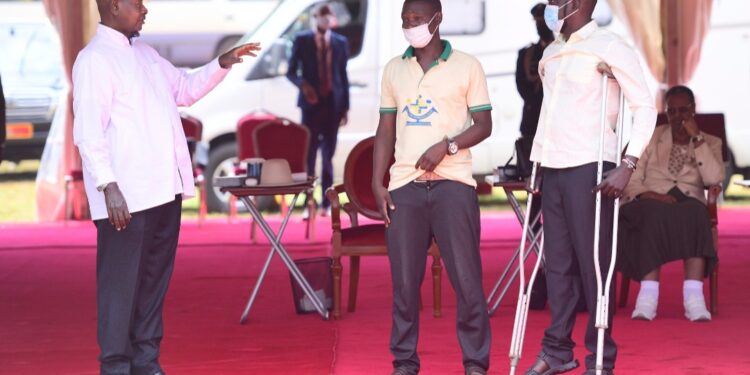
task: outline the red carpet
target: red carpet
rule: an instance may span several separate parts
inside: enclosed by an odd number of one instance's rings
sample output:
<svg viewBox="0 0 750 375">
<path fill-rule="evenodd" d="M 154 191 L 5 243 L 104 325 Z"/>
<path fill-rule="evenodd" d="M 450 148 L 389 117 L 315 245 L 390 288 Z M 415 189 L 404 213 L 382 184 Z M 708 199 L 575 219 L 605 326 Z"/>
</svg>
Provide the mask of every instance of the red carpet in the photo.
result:
<svg viewBox="0 0 750 375">
<path fill-rule="evenodd" d="M 362 261 L 358 311 L 344 314 L 343 320 L 326 322 L 314 315 L 295 315 L 287 271 L 276 257 L 246 326 L 238 325 L 238 319 L 267 252 L 267 245 L 249 245 L 248 221 L 231 225 L 220 219 L 199 228 L 192 221 L 184 224 L 174 277 L 166 304 L 166 336 L 163 343 L 162 363 L 169 374 L 389 374 L 390 356 L 387 346 L 390 327 L 390 285 L 386 258 L 367 258 Z M 61 225 L 0 225 L 0 374 L 97 374 L 94 289 L 95 235 L 92 223 L 75 223 L 66 228 Z M 620 346 L 616 374 L 750 374 L 747 345 L 750 341 L 750 295 L 748 288 L 750 261 L 750 209 L 725 209 L 720 212 L 720 312 L 711 323 L 693 324 L 682 318 L 681 287 L 682 269 L 677 262 L 664 268 L 659 314 L 655 322 L 630 321 L 629 317 L 637 290 L 632 290 L 630 306 L 617 312 L 614 335 Z M 454 295 L 445 276 L 443 287 L 444 318 L 434 319 L 431 315 L 430 280 L 425 282 L 423 299 L 425 303 L 421 328 L 420 349 L 424 374 L 461 374 L 461 358 L 455 334 Z M 516 244 L 520 230 L 510 213 L 484 215 L 482 244 L 485 289 L 490 290 Z M 493 330 L 492 374 L 505 374 L 508 370 L 508 351 L 517 291 L 515 287 L 491 321 Z M 287 237 L 290 253 L 295 259 L 323 255 L 328 253 L 329 224 L 321 219 L 316 243 L 303 240 L 303 226 L 298 222 L 291 223 Z M 542 332 L 549 319 L 548 311 L 530 313 L 521 369 L 529 365 L 538 351 Z M 574 339 L 582 342 L 584 315 L 580 315 Z M 586 351 L 579 347 L 575 355 L 582 361 Z"/>
</svg>

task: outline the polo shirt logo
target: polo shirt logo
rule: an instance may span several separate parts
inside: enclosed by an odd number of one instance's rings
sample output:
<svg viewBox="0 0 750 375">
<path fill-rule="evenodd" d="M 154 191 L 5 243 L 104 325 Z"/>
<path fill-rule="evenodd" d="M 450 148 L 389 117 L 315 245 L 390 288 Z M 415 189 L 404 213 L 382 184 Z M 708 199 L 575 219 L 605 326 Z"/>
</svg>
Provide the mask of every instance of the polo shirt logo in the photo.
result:
<svg viewBox="0 0 750 375">
<path fill-rule="evenodd" d="M 406 126 L 432 126 L 431 122 L 426 120 L 438 111 L 432 104 L 432 100 L 428 99 L 424 99 L 422 95 L 419 95 L 417 99 L 412 103 L 406 105 L 402 111 L 402 113 L 406 113 L 411 120 L 406 122 Z M 406 101 L 411 102 L 411 98 Z"/>
</svg>

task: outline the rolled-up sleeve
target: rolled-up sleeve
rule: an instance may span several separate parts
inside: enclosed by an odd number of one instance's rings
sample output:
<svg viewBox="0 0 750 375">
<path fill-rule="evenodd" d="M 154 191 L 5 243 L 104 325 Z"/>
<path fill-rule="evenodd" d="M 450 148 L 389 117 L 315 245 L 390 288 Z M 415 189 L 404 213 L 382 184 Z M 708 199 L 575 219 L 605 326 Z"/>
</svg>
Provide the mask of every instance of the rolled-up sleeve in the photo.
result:
<svg viewBox="0 0 750 375">
<path fill-rule="evenodd" d="M 627 155 L 639 158 L 650 141 L 655 126 L 657 114 L 653 97 L 645 80 L 645 76 L 635 51 L 623 41 L 619 40 L 611 44 L 606 56 L 606 61 L 610 66 L 615 77 L 624 94 L 633 115 L 633 125 Z"/>
<path fill-rule="evenodd" d="M 78 148 L 83 162 L 83 166 L 93 178 L 96 186 L 116 181 L 111 162 L 109 145 L 105 136 L 105 131 L 110 124 L 110 120 L 113 96 L 113 86 L 110 79 L 111 75 L 105 71 L 106 65 L 102 59 L 94 54 L 89 54 L 78 58 L 73 70 L 73 96 L 74 126 L 73 130 L 74 142 Z"/>
</svg>

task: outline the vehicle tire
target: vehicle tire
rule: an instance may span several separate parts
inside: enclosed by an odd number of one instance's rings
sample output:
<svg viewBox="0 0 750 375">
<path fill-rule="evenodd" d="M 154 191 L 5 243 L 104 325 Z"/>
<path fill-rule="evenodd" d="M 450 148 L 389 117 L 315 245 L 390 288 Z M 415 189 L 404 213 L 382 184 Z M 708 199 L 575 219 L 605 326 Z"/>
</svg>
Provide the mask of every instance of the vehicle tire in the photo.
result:
<svg viewBox="0 0 750 375">
<path fill-rule="evenodd" d="M 234 175 L 235 166 L 237 162 L 237 149 L 236 144 L 230 142 L 221 144 L 215 147 L 210 151 L 208 164 L 205 173 L 206 178 L 207 200 L 207 205 L 209 212 L 229 212 L 228 206 L 229 198 L 229 194 L 220 192 L 220 188 L 212 186 L 215 178 L 225 176 Z M 262 211 L 273 207 L 276 203 L 273 196 L 261 196 L 256 199 L 257 208 Z M 241 202 L 237 200 L 237 212 L 243 212 L 247 211 Z"/>
<path fill-rule="evenodd" d="M 241 38 L 243 36 L 237 35 L 231 35 L 233 36 L 228 36 L 222 39 L 217 45 L 215 52 L 215 56 L 220 56 L 231 49 Z"/>
</svg>

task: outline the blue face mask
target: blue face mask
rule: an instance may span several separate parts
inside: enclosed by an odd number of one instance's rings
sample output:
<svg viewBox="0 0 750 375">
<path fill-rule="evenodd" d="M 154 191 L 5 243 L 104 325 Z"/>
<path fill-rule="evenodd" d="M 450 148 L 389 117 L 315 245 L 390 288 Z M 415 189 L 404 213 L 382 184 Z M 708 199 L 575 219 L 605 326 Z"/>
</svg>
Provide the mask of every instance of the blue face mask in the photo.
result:
<svg viewBox="0 0 750 375">
<path fill-rule="evenodd" d="M 576 13 L 580 9 L 577 9 L 570 13 L 562 19 L 559 19 L 559 10 L 564 7 L 571 3 L 574 0 L 571 0 L 566 3 L 560 6 L 548 4 L 545 8 L 544 15 L 544 19 L 547 27 L 555 33 L 559 34 L 563 26 L 565 19 Z"/>
</svg>

